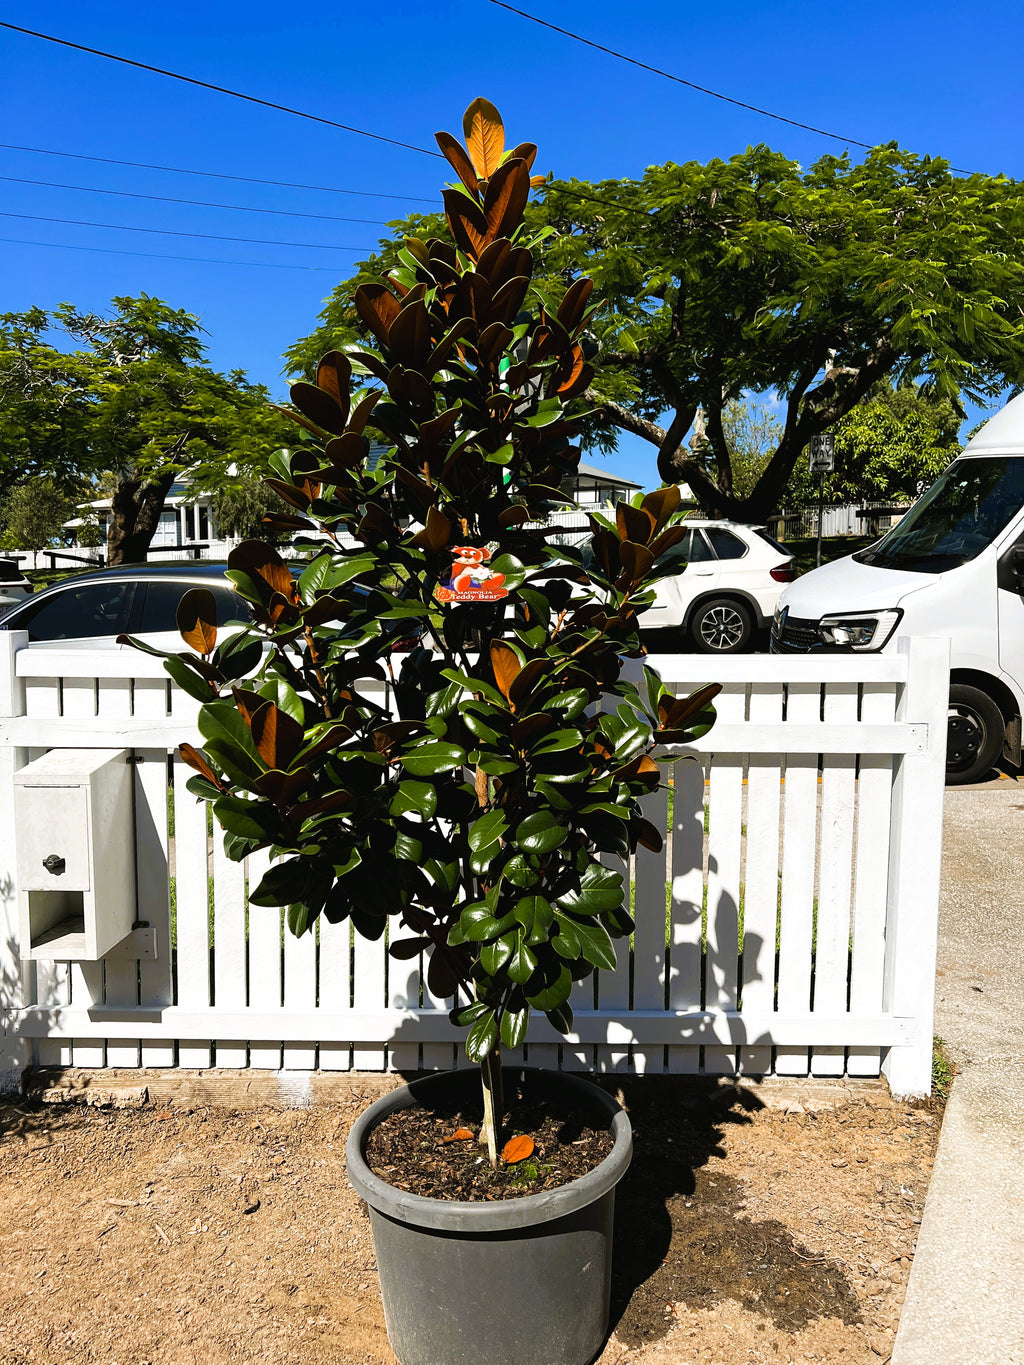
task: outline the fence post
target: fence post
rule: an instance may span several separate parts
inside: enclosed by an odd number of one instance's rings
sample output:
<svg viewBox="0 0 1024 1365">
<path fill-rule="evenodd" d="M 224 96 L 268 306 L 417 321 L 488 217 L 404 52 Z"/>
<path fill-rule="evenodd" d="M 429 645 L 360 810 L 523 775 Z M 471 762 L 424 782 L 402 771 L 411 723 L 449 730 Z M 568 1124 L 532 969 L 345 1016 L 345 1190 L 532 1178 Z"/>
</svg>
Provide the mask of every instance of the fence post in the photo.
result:
<svg viewBox="0 0 1024 1365">
<path fill-rule="evenodd" d="M 882 1068 L 894 1096 L 928 1096 L 931 1084 L 938 915 L 949 681 L 949 639 L 940 638 L 900 638 L 897 649 L 907 657 L 907 679 L 897 704 L 897 722 L 927 724 L 927 743 L 922 750 L 904 753 L 898 760 L 893 782 L 883 1010 L 914 1020 L 913 1044 L 890 1048 Z"/>
<path fill-rule="evenodd" d="M 13 773 L 25 762 L 25 752 L 0 743 L 0 855 L 0 1021 L 0 1094 L 16 1094 L 20 1089 L 22 1074 L 30 1062 L 29 1044 L 12 1031 L 12 1015 L 32 1000 L 34 989 L 34 965 L 21 959 L 16 865 L 14 840 Z M 25 713 L 24 683 L 16 677 L 15 663 L 18 650 L 29 642 L 26 631 L 0 631 L 0 732 L 6 718 Z"/>
</svg>

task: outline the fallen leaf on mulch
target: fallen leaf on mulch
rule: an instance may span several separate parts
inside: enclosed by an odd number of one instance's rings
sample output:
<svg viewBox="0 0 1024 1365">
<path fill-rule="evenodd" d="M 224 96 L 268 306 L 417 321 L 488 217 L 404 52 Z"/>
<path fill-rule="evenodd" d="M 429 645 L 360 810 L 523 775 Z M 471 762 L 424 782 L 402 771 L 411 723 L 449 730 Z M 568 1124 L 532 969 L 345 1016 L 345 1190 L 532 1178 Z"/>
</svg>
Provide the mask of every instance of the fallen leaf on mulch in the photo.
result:
<svg viewBox="0 0 1024 1365">
<path fill-rule="evenodd" d="M 528 1158 L 534 1151 L 535 1145 L 533 1139 L 527 1136 L 519 1136 L 511 1139 L 505 1144 L 502 1153 L 502 1158 L 506 1164 L 515 1164 Z"/>
</svg>

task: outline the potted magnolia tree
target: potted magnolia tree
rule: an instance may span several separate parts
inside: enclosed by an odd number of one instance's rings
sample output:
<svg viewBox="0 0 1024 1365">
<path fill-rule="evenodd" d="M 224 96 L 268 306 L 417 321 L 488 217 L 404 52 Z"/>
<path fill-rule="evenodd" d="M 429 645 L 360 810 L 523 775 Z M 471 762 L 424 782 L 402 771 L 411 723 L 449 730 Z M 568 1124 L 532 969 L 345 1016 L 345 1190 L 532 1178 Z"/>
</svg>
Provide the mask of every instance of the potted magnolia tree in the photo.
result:
<svg viewBox="0 0 1024 1365">
<path fill-rule="evenodd" d="M 431 991 L 453 1000 L 452 1017 L 481 1076 L 478 1137 L 490 1166 L 501 1173 L 507 1137 L 500 1050 L 524 1043 L 532 1015 L 543 1015 L 559 1035 L 571 1030 L 574 983 L 616 964 L 613 942 L 634 928 L 620 873 L 608 864 L 661 841 L 638 802 L 663 779 L 664 747 L 690 741 L 711 726 L 714 685 L 678 699 L 645 667 L 638 684 L 623 678 L 623 661 L 644 656 L 637 626 L 655 580 L 680 568 L 665 555 L 682 537 L 675 486 L 620 504 L 613 519 L 593 514 L 584 546 L 554 545 L 545 523 L 579 464 L 571 409 L 593 376 L 586 356 L 592 282 L 578 278 L 554 298 L 536 284 L 537 244 L 524 224 L 535 146 L 506 147 L 494 106 L 477 99 L 465 115 L 466 147 L 445 133 L 437 138 L 459 181 L 442 193 L 450 240 L 406 240 L 396 271 L 355 291 L 354 306 L 374 347 L 326 354 L 312 382 L 291 389 L 300 439 L 275 457 L 272 486 L 293 512 L 267 518 L 274 531 L 296 532 L 309 551 L 298 574 L 267 544 L 246 541 L 229 556 L 229 577 L 253 608 L 254 630 L 218 643 L 212 597 L 201 589 L 185 594 L 178 621 L 190 651 L 166 659 L 174 679 L 201 700 L 202 750 L 182 744 L 195 794 L 210 802 L 232 859 L 269 847 L 276 860 L 249 898 L 253 906 L 285 906 L 291 932 L 308 934 L 319 917 L 387 942 L 393 959 L 424 959 Z M 402 1365 L 485 1359 L 492 1365 L 529 1357 L 580 1365 L 595 1352 L 607 1327 L 611 1197 L 629 1158 L 629 1122 L 603 1091 L 561 1075 L 556 1085 L 580 1090 L 582 1108 L 615 1136 L 613 1155 L 596 1170 L 556 1190 L 462 1203 L 412 1195 L 372 1173 L 364 1151 L 371 1131 L 404 1105 L 434 1101 L 418 1082 L 373 1106 L 352 1131 L 349 1173 L 373 1210 L 389 1333 Z M 432 1257 L 417 1239 L 440 1233 L 443 1248 Z M 395 638 L 413 632 L 417 647 L 398 653 Z"/>
</svg>

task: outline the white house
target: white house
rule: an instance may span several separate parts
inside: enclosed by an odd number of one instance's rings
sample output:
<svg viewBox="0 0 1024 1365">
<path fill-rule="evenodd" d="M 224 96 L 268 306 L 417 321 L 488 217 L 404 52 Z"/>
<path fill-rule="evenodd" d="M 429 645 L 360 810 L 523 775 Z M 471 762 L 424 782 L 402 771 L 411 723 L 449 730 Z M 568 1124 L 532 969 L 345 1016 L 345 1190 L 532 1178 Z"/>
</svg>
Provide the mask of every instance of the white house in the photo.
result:
<svg viewBox="0 0 1024 1365">
<path fill-rule="evenodd" d="M 208 492 L 197 492 L 189 486 L 186 474 L 174 482 L 166 498 L 151 548 L 150 559 L 201 558 L 215 560 L 224 559 L 238 540 L 220 537 L 211 505 L 212 495 Z M 575 487 L 571 495 L 579 506 L 575 514 L 585 526 L 585 512 L 595 508 L 607 508 L 641 490 L 642 485 L 604 469 L 582 463 L 578 467 Z M 102 498 L 79 505 L 81 515 L 64 524 L 72 530 L 92 521 L 98 525 L 101 537 L 105 540 L 111 505 L 111 498 Z"/>
</svg>

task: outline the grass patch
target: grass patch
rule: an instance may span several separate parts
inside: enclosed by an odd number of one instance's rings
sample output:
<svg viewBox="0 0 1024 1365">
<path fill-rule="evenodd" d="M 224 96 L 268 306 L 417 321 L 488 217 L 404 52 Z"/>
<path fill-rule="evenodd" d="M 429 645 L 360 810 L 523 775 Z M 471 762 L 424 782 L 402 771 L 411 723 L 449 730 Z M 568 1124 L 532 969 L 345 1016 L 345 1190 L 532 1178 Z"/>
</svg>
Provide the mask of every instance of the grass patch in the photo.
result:
<svg viewBox="0 0 1024 1365">
<path fill-rule="evenodd" d="M 932 1093 L 934 1097 L 944 1101 L 948 1098 L 956 1071 L 948 1056 L 945 1041 L 937 1035 L 933 1038 Z"/>
</svg>

